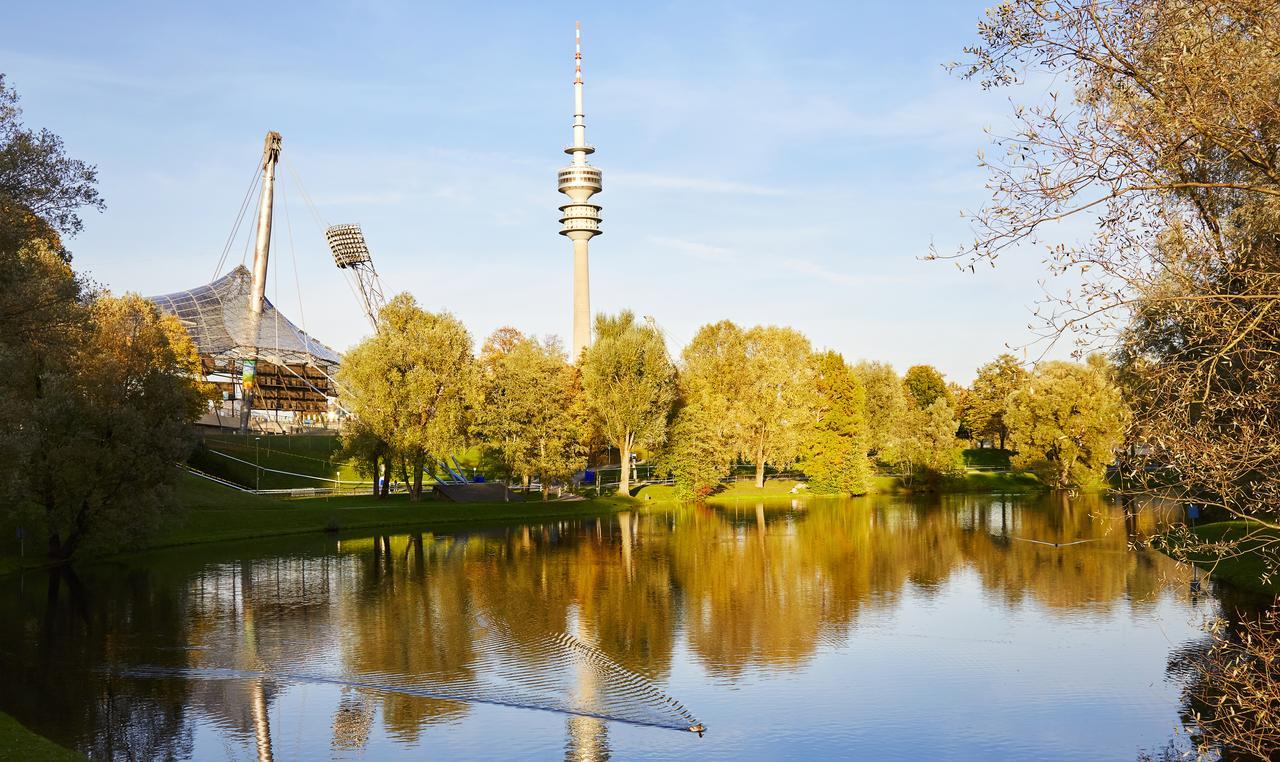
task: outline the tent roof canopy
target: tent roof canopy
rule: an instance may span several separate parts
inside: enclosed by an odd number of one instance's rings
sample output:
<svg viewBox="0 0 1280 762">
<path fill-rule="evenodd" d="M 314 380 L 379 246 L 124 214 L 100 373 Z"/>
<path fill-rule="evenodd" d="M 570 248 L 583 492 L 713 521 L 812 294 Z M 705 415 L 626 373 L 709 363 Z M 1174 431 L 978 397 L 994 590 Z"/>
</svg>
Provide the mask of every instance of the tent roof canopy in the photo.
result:
<svg viewBox="0 0 1280 762">
<path fill-rule="evenodd" d="M 252 276 L 246 267 L 239 265 L 227 274 L 208 284 L 189 290 L 148 298 L 164 312 L 176 316 L 189 332 L 200 354 L 221 359 L 252 359 L 256 355 L 274 364 L 332 366 L 340 364 L 340 355 L 334 350 L 306 334 L 265 299 L 256 343 L 250 335 L 249 307 Z"/>
</svg>

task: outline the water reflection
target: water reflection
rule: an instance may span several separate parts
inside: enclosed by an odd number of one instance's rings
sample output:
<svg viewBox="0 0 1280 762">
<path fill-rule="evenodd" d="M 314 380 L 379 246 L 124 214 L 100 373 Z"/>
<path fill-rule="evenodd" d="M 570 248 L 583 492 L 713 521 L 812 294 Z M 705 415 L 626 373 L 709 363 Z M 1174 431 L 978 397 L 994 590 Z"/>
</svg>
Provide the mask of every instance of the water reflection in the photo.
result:
<svg viewBox="0 0 1280 762">
<path fill-rule="evenodd" d="M 930 608 L 970 574 L 980 587 L 982 605 L 1017 614 L 1029 605 L 1103 622 L 1120 608 L 1130 617 L 1158 616 L 1156 606 L 1171 595 L 1186 600 L 1190 572 L 1159 555 L 1131 550 L 1130 542 L 1157 531 L 1165 517 L 1160 504 L 1113 505 L 1093 496 L 1037 500 L 983 495 L 919 502 L 888 498 L 672 509 L 468 534 L 411 533 L 347 539 L 311 538 L 263 545 L 261 551 L 229 560 L 185 551 L 48 579 L 44 592 L 27 579 L 7 581 L 0 628 L 0 664 L 12 678 L 0 685 L 0 706 L 34 729 L 97 758 L 166 758 L 242 756 L 264 759 L 313 755 L 321 735 L 329 752 L 410 748 L 445 728 L 464 727 L 479 710 L 467 691 L 493 703 L 559 709 L 560 747 L 567 759 L 604 759 L 617 747 L 615 725 L 593 715 L 628 718 L 631 705 L 659 701 L 640 676 L 660 686 L 681 681 L 681 670 L 697 669 L 728 689 L 776 675 L 800 675 L 820 652 L 835 652 L 874 633 L 883 619 Z M 547 638 L 563 632 L 600 651 L 600 658 L 566 658 Z M 528 752 L 517 735 L 488 734 L 483 741 L 496 757 Z M 304 690 L 272 675 L 309 674 L 337 680 Z M 200 679 L 180 670 L 236 670 L 255 675 L 244 679 Z M 174 669 L 164 680 L 129 672 L 139 665 Z M 828 702 L 833 687 L 816 679 L 811 690 L 819 703 Z M 735 697 L 722 691 L 703 698 L 732 708 Z M 1177 721 L 1176 706 L 1166 707 L 1170 732 Z M 924 631 L 917 636 L 943 638 L 949 633 Z M 828 751 L 848 741 L 832 736 Z"/>
</svg>

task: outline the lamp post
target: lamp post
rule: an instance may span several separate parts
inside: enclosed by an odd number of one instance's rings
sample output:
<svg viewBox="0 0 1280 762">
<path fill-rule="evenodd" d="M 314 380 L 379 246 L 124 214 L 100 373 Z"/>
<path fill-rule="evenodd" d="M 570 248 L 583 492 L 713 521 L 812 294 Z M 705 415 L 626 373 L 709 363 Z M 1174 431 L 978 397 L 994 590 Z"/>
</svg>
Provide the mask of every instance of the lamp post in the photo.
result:
<svg viewBox="0 0 1280 762">
<path fill-rule="evenodd" d="M 261 472 L 259 455 L 260 437 L 255 437 L 255 491 L 260 491 L 260 476 Z"/>
</svg>

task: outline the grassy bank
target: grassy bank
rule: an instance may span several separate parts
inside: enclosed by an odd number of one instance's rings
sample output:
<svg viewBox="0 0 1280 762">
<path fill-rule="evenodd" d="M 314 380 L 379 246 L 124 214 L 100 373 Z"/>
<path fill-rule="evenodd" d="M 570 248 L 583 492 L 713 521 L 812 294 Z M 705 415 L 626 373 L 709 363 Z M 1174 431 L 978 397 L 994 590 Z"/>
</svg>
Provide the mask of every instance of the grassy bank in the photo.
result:
<svg viewBox="0 0 1280 762">
<path fill-rule="evenodd" d="M 368 495 L 281 500 L 239 492 L 184 473 L 178 494 L 186 510 L 145 543 L 142 550 L 189 544 L 325 531 L 332 528 L 343 531 L 387 527 L 419 527 L 467 524 L 498 524 L 516 521 L 554 519 L 608 514 L 633 505 L 635 501 L 626 498 L 610 497 L 578 501 L 536 501 L 486 504 L 457 504 L 441 501 L 410 502 L 406 495 L 395 495 L 379 501 Z"/>
<path fill-rule="evenodd" d="M 0 711 L 0 762 L 66 762 L 85 759 L 81 756 L 29 730 L 12 717 Z"/>
<path fill-rule="evenodd" d="M 1280 551 L 1280 536 L 1276 536 L 1258 525 L 1242 521 L 1227 521 L 1202 525 L 1191 530 L 1197 541 L 1207 543 L 1237 543 L 1232 549 L 1232 557 L 1218 558 L 1212 551 L 1190 555 L 1190 560 L 1197 566 L 1211 573 L 1214 578 L 1224 581 L 1236 588 L 1266 595 L 1280 595 L 1280 579 L 1274 577 L 1264 581 L 1264 577 L 1268 574 L 1266 560 L 1260 551 L 1264 550 L 1273 555 Z"/>
</svg>

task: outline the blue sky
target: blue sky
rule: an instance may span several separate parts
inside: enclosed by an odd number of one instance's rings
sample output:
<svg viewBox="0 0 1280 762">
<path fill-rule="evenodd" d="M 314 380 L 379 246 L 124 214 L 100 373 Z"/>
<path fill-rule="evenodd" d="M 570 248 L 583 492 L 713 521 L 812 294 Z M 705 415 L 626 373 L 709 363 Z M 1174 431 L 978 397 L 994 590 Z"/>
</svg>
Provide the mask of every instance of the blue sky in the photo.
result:
<svg viewBox="0 0 1280 762">
<path fill-rule="evenodd" d="M 604 170 L 604 235 L 592 241 L 592 308 L 655 316 L 676 350 L 706 321 L 793 325 L 820 347 L 905 367 L 927 361 L 961 383 L 1006 345 L 1025 345 L 1042 272 L 1039 251 L 1026 251 L 976 275 L 919 259 L 932 243 L 950 251 L 970 237 L 960 214 L 987 197 L 975 154 L 989 143 L 983 127 L 1007 128 L 1010 96 L 1026 99 L 1042 93 L 986 93 L 942 69 L 972 41 L 986 1 L 949 0 L 911 3 L 470 3 L 248 4 L 108 3 L 17 6 L 6 10 L 6 27 L 29 30 L 0 42 L 0 69 L 21 95 L 27 123 L 62 134 L 72 155 L 97 163 L 107 208 L 70 244 L 78 265 L 114 290 L 164 294 L 210 280 L 269 129 L 282 132 L 287 165 L 281 173 L 268 296 L 319 338 L 343 350 L 369 331 L 349 288 L 328 257 L 319 223 L 304 201 L 296 173 L 324 223 L 361 222 L 388 292 L 409 291 L 428 309 L 447 309 L 464 320 L 477 342 L 500 325 L 567 337 L 570 327 L 570 244 L 558 231 L 555 174 L 570 139 L 573 23 L 582 19 L 588 140 L 599 148 L 591 161 Z M 246 245 L 242 232 L 228 259 L 237 264 Z"/>
</svg>

